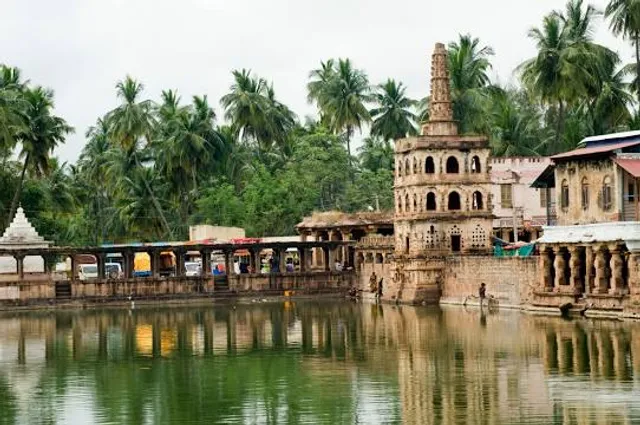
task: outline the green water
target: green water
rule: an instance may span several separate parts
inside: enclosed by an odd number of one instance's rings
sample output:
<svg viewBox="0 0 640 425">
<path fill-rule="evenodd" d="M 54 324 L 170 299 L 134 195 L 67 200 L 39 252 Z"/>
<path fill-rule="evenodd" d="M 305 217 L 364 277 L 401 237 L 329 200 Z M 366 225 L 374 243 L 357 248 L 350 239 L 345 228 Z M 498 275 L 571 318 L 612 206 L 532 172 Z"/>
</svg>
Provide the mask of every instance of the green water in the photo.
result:
<svg viewBox="0 0 640 425">
<path fill-rule="evenodd" d="M 511 312 L 364 305 L 345 302 L 297 302 L 293 303 L 252 303 L 243 305 L 94 311 L 40 312 L 0 315 L 0 424 L 197 424 L 324 423 L 328 424 L 387 423 L 436 424 L 640 424 L 640 324 L 538 317 Z"/>
</svg>

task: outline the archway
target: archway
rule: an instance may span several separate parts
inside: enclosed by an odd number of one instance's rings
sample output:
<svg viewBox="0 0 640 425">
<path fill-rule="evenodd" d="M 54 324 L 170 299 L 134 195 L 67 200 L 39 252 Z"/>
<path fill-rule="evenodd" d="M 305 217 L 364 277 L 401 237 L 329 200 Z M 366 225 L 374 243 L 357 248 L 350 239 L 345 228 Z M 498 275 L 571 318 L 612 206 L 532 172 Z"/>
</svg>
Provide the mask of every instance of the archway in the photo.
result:
<svg viewBox="0 0 640 425">
<path fill-rule="evenodd" d="M 459 165 L 458 161 L 454 156 L 450 156 L 447 160 L 446 165 L 446 173 L 449 174 L 458 174 L 459 172 Z"/>
<path fill-rule="evenodd" d="M 434 192 L 430 192 L 427 194 L 426 201 L 426 210 L 429 211 L 435 211 L 437 208 L 436 200 L 436 196 Z"/>
<path fill-rule="evenodd" d="M 483 198 L 482 194 L 478 191 L 475 191 L 472 196 L 472 209 L 475 210 L 482 210 L 483 208 Z"/>
<path fill-rule="evenodd" d="M 461 208 L 461 201 L 459 193 L 455 191 L 452 191 L 448 196 L 448 210 L 460 210 Z"/>
<path fill-rule="evenodd" d="M 428 174 L 434 174 L 435 172 L 435 166 L 433 158 L 430 156 L 426 158 L 425 163 L 425 173 Z"/>
</svg>

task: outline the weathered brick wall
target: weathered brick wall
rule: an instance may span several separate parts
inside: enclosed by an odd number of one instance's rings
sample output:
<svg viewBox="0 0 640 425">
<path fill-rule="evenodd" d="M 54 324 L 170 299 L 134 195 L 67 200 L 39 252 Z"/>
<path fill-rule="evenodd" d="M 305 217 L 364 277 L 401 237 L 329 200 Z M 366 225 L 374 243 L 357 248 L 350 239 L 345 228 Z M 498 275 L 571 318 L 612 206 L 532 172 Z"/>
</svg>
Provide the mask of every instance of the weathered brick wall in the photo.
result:
<svg viewBox="0 0 640 425">
<path fill-rule="evenodd" d="M 497 298 L 501 306 L 518 306 L 529 303 L 534 289 L 539 278 L 538 257 L 529 257 L 523 258 L 513 257 L 467 256 L 465 257 L 450 257 L 446 259 L 441 303 L 463 303 L 468 296 L 477 297 L 480 283 L 484 282 L 487 286 L 487 295 Z M 470 299 L 468 303 L 477 303 L 477 299 Z"/>
</svg>

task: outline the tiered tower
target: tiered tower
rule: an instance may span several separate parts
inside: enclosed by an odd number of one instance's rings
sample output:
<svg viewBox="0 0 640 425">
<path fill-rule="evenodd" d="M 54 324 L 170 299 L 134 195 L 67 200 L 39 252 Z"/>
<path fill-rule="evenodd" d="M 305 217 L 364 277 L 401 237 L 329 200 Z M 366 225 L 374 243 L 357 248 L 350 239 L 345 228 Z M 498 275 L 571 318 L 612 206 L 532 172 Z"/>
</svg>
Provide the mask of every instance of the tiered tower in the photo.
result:
<svg viewBox="0 0 640 425">
<path fill-rule="evenodd" d="M 396 242 L 395 246 L 397 294 L 387 294 L 405 301 L 431 301 L 439 296 L 439 285 L 443 278 L 444 256 L 468 253 L 485 253 L 490 251 L 493 215 L 490 193 L 490 150 L 487 136 L 458 135 L 458 128 L 453 116 L 448 69 L 447 53 L 444 44 L 437 43 L 433 54 L 431 73 L 431 89 L 428 121 L 423 125 L 420 136 L 400 139 L 395 142 L 395 182 L 394 189 L 396 206 L 394 223 Z"/>
</svg>

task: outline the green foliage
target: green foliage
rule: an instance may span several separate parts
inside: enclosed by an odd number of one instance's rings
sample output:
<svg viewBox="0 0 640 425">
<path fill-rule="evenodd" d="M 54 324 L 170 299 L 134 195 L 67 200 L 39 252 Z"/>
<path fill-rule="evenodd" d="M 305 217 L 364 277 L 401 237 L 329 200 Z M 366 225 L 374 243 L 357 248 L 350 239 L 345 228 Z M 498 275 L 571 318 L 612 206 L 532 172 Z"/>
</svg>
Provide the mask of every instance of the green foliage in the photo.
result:
<svg viewBox="0 0 640 425">
<path fill-rule="evenodd" d="M 0 219 L 6 223 L 20 202 L 41 235 L 60 244 L 98 244 L 108 242 L 185 239 L 190 224 L 204 223 L 245 228 L 249 236 L 294 234 L 296 224 L 313 210 L 393 210 L 394 140 L 415 134 L 427 115 L 428 97 L 418 102 L 408 97 L 403 83 L 390 78 L 372 86 L 365 71 L 355 67 L 349 59 L 329 59 L 308 74 L 308 101 L 316 105 L 319 113 L 302 124 L 291 110 L 278 100 L 273 84 L 245 69 L 232 71 L 233 83 L 220 100 L 225 123 L 219 123 L 207 96 L 195 96 L 184 103 L 176 90 L 165 90 L 157 102 L 144 97 L 144 84 L 128 76 L 115 86 L 120 105 L 100 117 L 86 133 L 87 142 L 76 164 L 61 164 L 50 155 L 72 129 L 53 112 L 53 92 L 22 79 L 19 69 L 0 65 Z M 447 46 L 454 114 L 461 132 L 488 134 L 494 156 L 546 155 L 574 148 L 585 136 L 640 128 L 640 114 L 632 96 L 640 80 L 640 0 L 611 0 L 605 12 L 614 33 L 631 41 L 637 48 L 636 64 L 623 65 L 613 51 L 592 41 L 599 12 L 582 0 L 570 0 L 563 10 L 550 12 L 538 27 L 528 31 L 537 53 L 516 69 L 520 84 L 504 88 L 491 81 L 493 49 L 471 35 L 461 35 Z M 358 131 L 363 137 L 355 157 L 351 155 L 351 144 Z"/>
</svg>

